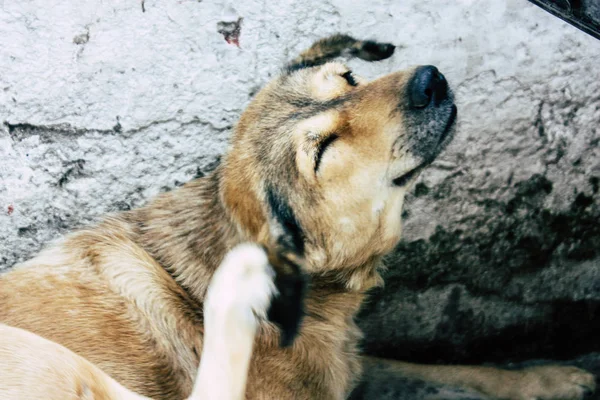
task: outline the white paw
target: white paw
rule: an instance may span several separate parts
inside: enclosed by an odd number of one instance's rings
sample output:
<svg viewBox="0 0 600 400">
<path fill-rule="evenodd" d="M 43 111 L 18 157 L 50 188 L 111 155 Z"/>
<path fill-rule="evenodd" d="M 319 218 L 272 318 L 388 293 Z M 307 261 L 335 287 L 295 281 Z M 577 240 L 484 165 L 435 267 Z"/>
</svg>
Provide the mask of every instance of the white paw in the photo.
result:
<svg viewBox="0 0 600 400">
<path fill-rule="evenodd" d="M 551 366 L 541 366 L 528 368 L 522 371 L 519 388 L 520 395 L 519 399 L 544 400 L 578 400 L 583 398 L 587 392 L 594 392 L 596 385 L 595 380 L 595 376 L 581 369 L 575 367 L 550 365 Z"/>
<path fill-rule="evenodd" d="M 210 283 L 205 301 L 205 318 L 234 313 L 236 318 L 240 318 L 239 322 L 246 322 L 250 324 L 257 324 L 256 317 L 265 318 L 272 298 L 277 292 L 273 279 L 275 274 L 269 263 L 265 251 L 259 246 L 252 244 L 242 244 L 229 251 L 216 271 Z"/>
<path fill-rule="evenodd" d="M 274 282 L 274 272 L 263 249 L 256 245 L 242 244 L 229 251 L 215 272 L 208 288 L 204 303 L 204 325 L 203 346 L 198 375 L 192 397 L 212 400 L 227 399 L 244 399 L 245 386 L 254 343 L 260 319 L 265 318 L 271 303 L 271 299 L 277 292 Z"/>
</svg>

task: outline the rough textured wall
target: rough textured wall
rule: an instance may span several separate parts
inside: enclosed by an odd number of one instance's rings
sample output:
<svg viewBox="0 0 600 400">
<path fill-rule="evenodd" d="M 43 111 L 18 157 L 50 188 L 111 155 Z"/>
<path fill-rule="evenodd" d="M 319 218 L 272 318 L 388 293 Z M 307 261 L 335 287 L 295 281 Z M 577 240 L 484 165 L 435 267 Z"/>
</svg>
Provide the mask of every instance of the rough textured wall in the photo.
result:
<svg viewBox="0 0 600 400">
<path fill-rule="evenodd" d="M 600 349 L 600 309 L 600 193 L 600 43 L 524 0 L 400 2 L 395 0 L 257 2 L 161 1 L 83 1 L 0 0 L 0 217 L 0 269 L 34 255 L 44 243 L 107 212 L 129 209 L 212 168 L 225 148 L 233 124 L 254 93 L 288 60 L 317 38 L 339 31 L 395 43 L 399 46 L 394 58 L 376 64 L 350 63 L 358 74 L 373 77 L 415 64 L 436 64 L 454 87 L 459 109 L 459 130 L 455 142 L 421 178 L 405 211 L 405 239 L 389 262 L 388 283 L 365 309 L 360 322 L 367 331 L 365 348 L 373 353 L 425 361 L 505 361 L 527 358 L 571 358 Z M 237 48 L 234 22 L 243 17 Z"/>
</svg>

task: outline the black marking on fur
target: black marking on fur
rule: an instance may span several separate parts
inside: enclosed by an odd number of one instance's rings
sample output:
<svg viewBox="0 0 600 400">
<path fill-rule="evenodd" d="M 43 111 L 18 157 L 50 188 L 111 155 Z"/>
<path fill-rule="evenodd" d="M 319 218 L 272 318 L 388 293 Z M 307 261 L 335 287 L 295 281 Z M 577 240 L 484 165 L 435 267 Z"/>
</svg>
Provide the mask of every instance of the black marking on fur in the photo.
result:
<svg viewBox="0 0 600 400">
<path fill-rule="evenodd" d="M 288 250 L 301 256 L 304 254 L 304 233 L 291 208 L 285 199 L 272 188 L 270 186 L 266 192 L 268 203 L 275 223 L 278 224 L 282 231 L 279 237 L 273 238 L 277 244 Z"/>
<path fill-rule="evenodd" d="M 400 187 L 407 185 L 419 172 L 421 172 L 426 165 L 421 165 L 409 171 L 403 175 L 394 179 L 393 182 L 394 185 Z"/>
<path fill-rule="evenodd" d="M 347 101 L 351 99 L 351 96 L 347 95 L 343 95 L 333 99 L 324 101 L 319 101 L 312 98 L 297 97 L 292 99 L 287 100 L 287 102 L 297 108 L 308 109 L 306 112 L 300 112 L 296 111 L 293 116 L 302 119 L 307 118 L 313 115 L 344 105 Z"/>
<path fill-rule="evenodd" d="M 319 64 L 314 64 L 310 62 L 304 61 L 300 61 L 302 62 L 293 62 L 286 66 L 285 70 L 287 74 L 306 68 L 312 67 L 317 65 Z"/>
<path fill-rule="evenodd" d="M 288 259 L 274 267 L 276 274 L 274 282 L 279 294 L 273 298 L 267 313 L 267 318 L 280 329 L 280 347 L 287 347 L 291 345 L 299 333 L 300 327 L 305 314 L 304 305 L 304 301 L 307 289 L 308 278 L 299 265 Z"/>
<path fill-rule="evenodd" d="M 348 84 L 355 87 L 358 86 L 358 82 L 356 81 L 352 71 L 348 71 L 341 75 L 345 80 L 346 80 Z"/>
<path fill-rule="evenodd" d="M 286 66 L 287 73 L 291 73 L 301 69 L 317 66 L 325 63 L 342 55 L 343 51 L 347 50 L 357 43 L 357 40 L 348 35 L 340 34 L 336 34 L 329 37 L 321 39 L 313 44 L 310 49 L 303 53 L 295 60 Z M 320 53 L 310 54 L 316 47 L 320 47 Z"/>
<path fill-rule="evenodd" d="M 362 46 L 352 52 L 355 56 L 366 61 L 379 61 L 391 57 L 394 53 L 396 46 L 392 44 L 388 43 L 384 43 L 368 40 L 362 42 Z"/>
<path fill-rule="evenodd" d="M 317 150 L 315 154 L 314 169 L 315 173 L 318 171 L 321 161 L 323 155 L 326 150 L 330 144 L 331 144 L 340 137 L 336 134 L 331 134 L 319 143 Z"/>
</svg>

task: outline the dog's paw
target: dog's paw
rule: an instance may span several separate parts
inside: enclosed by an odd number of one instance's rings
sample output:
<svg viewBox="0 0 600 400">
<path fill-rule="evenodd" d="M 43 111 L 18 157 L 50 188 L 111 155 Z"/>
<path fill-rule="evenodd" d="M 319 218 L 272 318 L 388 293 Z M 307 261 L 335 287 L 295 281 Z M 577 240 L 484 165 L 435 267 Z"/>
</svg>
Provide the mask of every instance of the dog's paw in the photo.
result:
<svg viewBox="0 0 600 400">
<path fill-rule="evenodd" d="M 243 244 L 236 247 L 229 252 L 215 273 L 208 288 L 205 303 L 205 326 L 227 326 L 227 321 L 236 321 L 237 326 L 235 330 L 245 327 L 255 331 L 260 320 L 268 320 L 275 324 L 281 331 L 280 345 L 285 346 L 291 345 L 298 333 L 304 313 L 304 299 L 307 282 L 307 278 L 303 271 L 301 258 L 291 251 L 283 251 L 279 245 L 267 254 L 266 250 L 258 245 Z"/>
<path fill-rule="evenodd" d="M 275 271 L 275 284 L 278 292 L 273 299 L 268 311 L 268 319 L 276 325 L 281 330 L 280 341 L 280 346 L 285 347 L 291 345 L 299 332 L 300 326 L 304 316 L 304 300 L 307 288 L 308 278 L 304 272 L 303 263 L 303 258 L 293 251 L 287 251 L 284 247 L 278 246 L 275 249 L 269 252 L 269 260 Z"/>
<path fill-rule="evenodd" d="M 527 368 L 521 371 L 521 376 L 519 380 L 518 399 L 537 400 L 560 400 L 583 399 L 586 393 L 592 392 L 596 389 L 595 376 L 581 369 L 575 367 L 550 365 L 551 366 L 539 366 Z"/>
<path fill-rule="evenodd" d="M 251 328 L 255 329 L 258 324 L 258 319 L 265 319 L 272 300 L 277 291 L 274 281 L 275 273 L 269 262 L 266 252 L 262 247 L 251 244 L 242 244 L 229 251 L 215 273 L 208 288 L 205 304 L 205 319 L 217 318 L 246 323 Z"/>
</svg>

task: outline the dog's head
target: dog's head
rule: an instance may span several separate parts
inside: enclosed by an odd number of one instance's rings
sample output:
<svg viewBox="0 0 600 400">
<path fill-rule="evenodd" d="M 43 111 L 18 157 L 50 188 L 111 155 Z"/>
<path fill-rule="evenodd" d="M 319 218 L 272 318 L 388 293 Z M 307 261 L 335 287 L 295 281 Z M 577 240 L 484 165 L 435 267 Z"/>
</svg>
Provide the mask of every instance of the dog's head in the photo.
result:
<svg viewBox="0 0 600 400">
<path fill-rule="evenodd" d="M 369 82 L 356 75 L 344 64 L 328 61 L 344 53 L 369 61 L 387 58 L 394 52 L 392 45 L 354 39 L 348 36 L 337 35 L 318 42 L 291 63 L 281 75 L 266 85 L 255 97 L 242 116 L 232 140 L 232 147 L 223 164 L 222 194 L 224 202 L 250 240 L 264 241 L 265 235 L 305 255 L 308 271 L 315 273 L 352 270 L 390 251 L 400 239 L 403 198 L 418 174 L 435 159 L 452 138 L 456 109 L 445 78 L 434 66 L 423 66 L 393 73 Z"/>
</svg>

